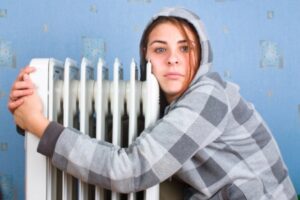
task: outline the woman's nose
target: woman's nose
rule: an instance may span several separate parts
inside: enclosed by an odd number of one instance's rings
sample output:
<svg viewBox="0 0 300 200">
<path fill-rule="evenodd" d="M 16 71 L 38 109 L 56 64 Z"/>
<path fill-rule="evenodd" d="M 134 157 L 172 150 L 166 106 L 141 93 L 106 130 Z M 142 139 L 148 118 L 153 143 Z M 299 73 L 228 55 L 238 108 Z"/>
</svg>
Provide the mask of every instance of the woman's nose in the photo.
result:
<svg viewBox="0 0 300 200">
<path fill-rule="evenodd" d="M 179 62 L 179 60 L 178 55 L 174 52 L 170 53 L 170 54 L 168 58 L 168 65 L 178 64 Z"/>
</svg>

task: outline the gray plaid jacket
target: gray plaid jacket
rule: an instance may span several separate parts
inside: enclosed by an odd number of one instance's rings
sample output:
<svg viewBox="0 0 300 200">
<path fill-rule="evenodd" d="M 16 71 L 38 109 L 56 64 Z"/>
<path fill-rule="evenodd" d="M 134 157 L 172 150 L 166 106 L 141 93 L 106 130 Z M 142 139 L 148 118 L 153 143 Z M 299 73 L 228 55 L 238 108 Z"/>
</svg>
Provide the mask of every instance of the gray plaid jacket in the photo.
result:
<svg viewBox="0 0 300 200">
<path fill-rule="evenodd" d="M 120 148 L 104 141 L 98 141 L 87 136 L 72 128 L 65 128 L 54 122 L 48 126 L 39 144 L 38 151 L 43 154 L 52 158 L 53 164 L 60 169 L 65 171 L 84 181 L 104 187 L 118 192 L 127 193 L 146 189 L 163 181 L 172 176 L 176 176 L 190 187 L 187 191 L 185 199 L 234 199 L 241 200 L 245 199 L 258 200 L 268 199 L 281 200 L 296 199 L 295 191 L 277 145 L 267 126 L 252 104 L 248 103 L 240 96 L 238 86 L 232 83 L 223 81 L 217 73 L 208 72 L 212 61 L 210 46 L 201 21 L 196 15 L 182 8 L 167 8 L 153 18 L 163 15 L 181 17 L 187 19 L 195 26 L 201 40 L 202 54 L 201 66 L 190 86 L 184 94 L 167 108 L 164 117 L 148 128 L 127 148 Z"/>
<path fill-rule="evenodd" d="M 151 127 L 147 128 L 128 148 L 122 148 L 103 141 L 92 139 L 76 130 L 71 128 L 65 128 L 54 122 L 49 125 L 39 144 L 39 151 L 47 156 L 52 157 L 52 161 L 55 166 L 87 182 L 98 185 L 116 191 L 125 193 L 142 190 L 157 184 L 174 175 L 191 186 L 189 199 L 221 199 L 224 195 L 230 199 L 274 199 L 279 200 L 296 199 L 295 192 L 286 167 L 281 157 L 278 147 L 265 123 L 252 105 L 248 103 L 239 95 L 237 86 L 231 83 L 225 82 L 215 73 L 209 73 L 200 77 L 178 101 L 170 105 L 165 116 Z"/>
</svg>

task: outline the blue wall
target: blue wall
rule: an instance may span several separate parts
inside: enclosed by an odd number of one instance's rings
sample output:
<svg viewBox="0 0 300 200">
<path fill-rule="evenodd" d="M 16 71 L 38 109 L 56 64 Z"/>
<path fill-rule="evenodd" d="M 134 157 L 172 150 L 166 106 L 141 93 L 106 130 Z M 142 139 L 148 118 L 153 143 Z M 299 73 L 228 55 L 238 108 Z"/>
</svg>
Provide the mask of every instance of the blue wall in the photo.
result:
<svg viewBox="0 0 300 200">
<path fill-rule="evenodd" d="M 21 68 L 29 63 L 30 59 L 34 57 L 53 57 L 63 60 L 67 57 L 71 57 L 78 61 L 83 55 L 93 59 L 103 56 L 111 67 L 114 58 L 118 56 L 122 61 L 126 69 L 132 57 L 138 58 L 138 44 L 143 28 L 152 14 L 162 7 L 178 5 L 191 9 L 200 15 L 206 24 L 207 30 L 210 36 L 214 53 L 214 69 L 220 72 L 224 77 L 237 83 L 241 86 L 241 92 L 248 100 L 252 101 L 268 123 L 278 142 L 298 193 L 300 193 L 300 175 L 299 171 L 300 161 L 298 154 L 300 145 L 300 86 L 298 82 L 300 75 L 300 48 L 300 14 L 299 10 L 300 0 L 262 0 L 258 1 L 248 0 L 114 0 L 107 1 L 101 0 L 96 1 L 46 0 L 1 0 L 0 5 L 0 186 L 5 199 L 24 199 L 24 138 L 16 134 L 12 117 L 6 109 L 8 95 L 12 83 Z M 124 78 L 128 78 L 127 72 Z"/>
</svg>

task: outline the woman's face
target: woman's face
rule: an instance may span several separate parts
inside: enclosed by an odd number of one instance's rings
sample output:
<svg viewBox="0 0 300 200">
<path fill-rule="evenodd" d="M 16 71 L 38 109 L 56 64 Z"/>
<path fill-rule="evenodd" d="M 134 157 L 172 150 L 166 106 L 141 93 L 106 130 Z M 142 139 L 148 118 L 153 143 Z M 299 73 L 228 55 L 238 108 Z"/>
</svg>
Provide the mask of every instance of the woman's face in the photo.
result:
<svg viewBox="0 0 300 200">
<path fill-rule="evenodd" d="M 162 90 L 165 94 L 166 98 L 169 103 L 175 99 L 181 94 L 182 90 L 185 85 L 189 75 L 190 62 L 194 64 L 195 56 L 194 48 L 195 42 L 195 38 L 191 31 L 186 27 L 184 28 L 190 41 L 191 47 L 189 44 L 186 37 L 184 35 L 180 30 L 180 29 L 173 24 L 169 22 L 165 22 L 156 26 L 150 33 L 148 41 L 146 55 L 146 59 L 151 61 L 152 65 L 152 72 L 156 77 Z M 190 54 L 190 50 L 191 52 L 191 57 Z"/>
</svg>

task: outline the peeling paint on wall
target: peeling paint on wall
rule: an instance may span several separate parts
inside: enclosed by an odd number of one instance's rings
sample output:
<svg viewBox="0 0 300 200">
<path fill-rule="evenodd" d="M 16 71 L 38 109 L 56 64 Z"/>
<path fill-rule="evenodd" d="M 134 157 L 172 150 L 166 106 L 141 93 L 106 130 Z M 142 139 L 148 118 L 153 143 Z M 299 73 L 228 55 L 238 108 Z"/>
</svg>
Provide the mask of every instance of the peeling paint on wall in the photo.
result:
<svg viewBox="0 0 300 200">
<path fill-rule="evenodd" d="M 282 53 L 280 49 L 276 43 L 271 41 L 262 40 L 260 43 L 261 51 L 262 53 L 260 61 L 260 67 L 263 68 L 268 67 L 272 67 L 283 68 L 284 62 Z"/>
<path fill-rule="evenodd" d="M 267 19 L 273 19 L 274 15 L 274 11 L 267 11 Z"/>
<path fill-rule="evenodd" d="M 8 143 L 6 142 L 0 142 L 0 152 L 7 151 L 8 149 Z"/>
<path fill-rule="evenodd" d="M 139 32 L 143 30 L 143 28 L 142 27 L 138 25 L 134 25 L 132 29 L 133 29 L 133 32 Z"/>
<path fill-rule="evenodd" d="M 11 42 L 3 40 L 0 39 L 0 67 L 10 67 L 15 68 L 16 66 L 16 59 L 15 54 L 14 54 L 12 49 Z"/>
<path fill-rule="evenodd" d="M 225 70 L 224 72 L 224 76 L 225 78 L 229 78 L 230 80 L 231 76 L 231 72 L 229 70 Z"/>
<path fill-rule="evenodd" d="M 89 59 L 92 63 L 94 65 L 96 65 L 98 61 L 99 58 L 104 58 L 106 50 L 104 40 L 100 38 L 96 38 L 82 37 L 83 49 L 83 57 L 85 57 Z"/>
<path fill-rule="evenodd" d="M 274 91 L 271 90 L 267 91 L 267 95 L 268 97 L 272 97 L 273 96 L 273 92 Z"/>
<path fill-rule="evenodd" d="M 223 27 L 223 32 L 224 34 L 228 34 L 229 32 L 229 28 L 226 26 Z"/>
<path fill-rule="evenodd" d="M 89 11 L 93 13 L 98 13 L 98 10 L 96 5 L 91 5 Z"/>
<path fill-rule="evenodd" d="M 7 16 L 7 10 L 5 9 L 0 9 L 0 17 L 3 18 Z"/>
<path fill-rule="evenodd" d="M 13 181 L 13 177 L 12 175 L 0 174 L 0 188 L 3 200 L 10 200 L 17 199 L 17 194 L 14 188 Z"/>
<path fill-rule="evenodd" d="M 44 24 L 43 27 L 43 32 L 47 33 L 48 31 L 49 33 L 49 28 L 48 24 Z"/>
</svg>

